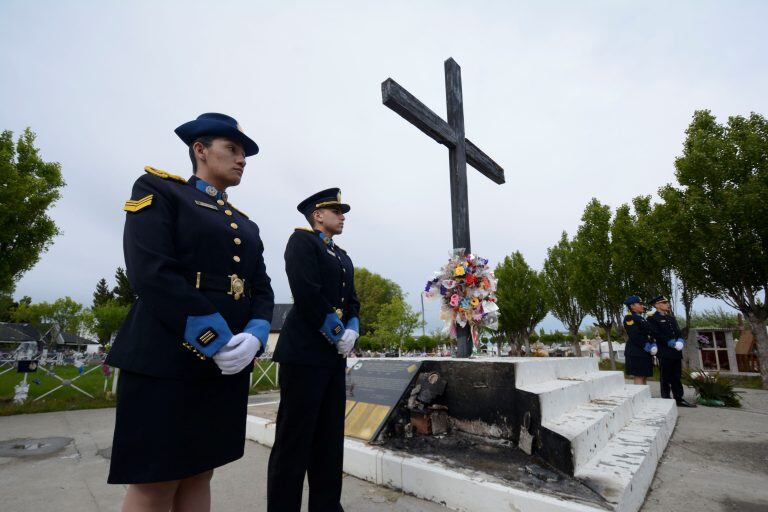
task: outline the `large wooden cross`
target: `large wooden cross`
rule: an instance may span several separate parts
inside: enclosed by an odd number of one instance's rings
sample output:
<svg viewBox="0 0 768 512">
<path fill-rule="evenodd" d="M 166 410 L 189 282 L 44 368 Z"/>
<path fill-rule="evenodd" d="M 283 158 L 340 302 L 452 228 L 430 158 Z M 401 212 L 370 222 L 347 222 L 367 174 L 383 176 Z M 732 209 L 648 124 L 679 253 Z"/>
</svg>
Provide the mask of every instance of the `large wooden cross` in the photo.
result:
<svg viewBox="0 0 768 512">
<path fill-rule="evenodd" d="M 441 118 L 410 93 L 390 78 L 382 82 L 382 99 L 384 104 L 439 143 L 449 148 L 449 160 L 453 239 L 453 248 L 464 248 L 467 252 L 471 252 L 469 221 L 466 165 L 469 164 L 497 184 L 503 184 L 505 181 L 503 169 L 481 150 L 465 137 L 461 77 L 460 66 L 451 57 L 444 62 L 447 111 L 447 122 Z"/>
<path fill-rule="evenodd" d="M 504 171 L 499 165 L 465 137 L 461 77 L 460 66 L 450 57 L 444 64 L 447 110 L 447 122 L 440 117 L 406 90 L 389 77 L 382 84 L 382 100 L 384 104 L 439 143 L 445 145 L 449 150 L 449 162 L 452 220 L 453 248 L 464 248 L 465 252 L 471 252 L 466 165 L 469 164 L 497 184 L 505 183 Z M 468 340 L 468 329 L 459 329 L 458 341 L 459 357 L 468 357 L 471 352 L 471 340 Z"/>
</svg>

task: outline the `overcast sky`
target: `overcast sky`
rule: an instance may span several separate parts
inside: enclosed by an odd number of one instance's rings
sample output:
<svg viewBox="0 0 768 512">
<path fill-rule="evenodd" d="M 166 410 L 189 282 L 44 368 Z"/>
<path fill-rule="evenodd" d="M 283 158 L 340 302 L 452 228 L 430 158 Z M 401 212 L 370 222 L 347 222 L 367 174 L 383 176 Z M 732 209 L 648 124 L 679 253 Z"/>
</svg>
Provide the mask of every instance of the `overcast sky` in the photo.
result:
<svg viewBox="0 0 768 512">
<path fill-rule="evenodd" d="M 445 116 L 443 61 L 452 56 L 462 67 L 466 135 L 505 169 L 508 182 L 500 187 L 469 167 L 469 204 L 473 250 L 494 262 L 519 249 L 534 268 L 541 268 L 546 252 L 564 230 L 573 235 L 585 205 L 593 196 L 614 207 L 674 180 L 674 164 L 694 109 L 709 108 L 724 122 L 728 114 L 768 113 L 768 39 L 765 35 L 768 2 L 639 2 L 509 1 L 481 2 L 351 1 L 347 2 L 233 1 L 203 2 L 0 1 L 0 128 L 18 132 L 31 126 L 44 159 L 61 163 L 67 186 L 51 215 L 64 233 L 18 285 L 15 296 L 30 295 L 36 302 L 68 295 L 88 305 L 96 282 L 122 264 L 123 204 L 146 164 L 188 177 L 191 171 L 186 149 L 172 129 L 204 112 L 216 111 L 234 115 L 262 150 L 248 161 L 242 185 L 229 191 L 232 202 L 259 224 L 266 249 L 266 263 L 279 302 L 291 299 L 282 258 L 287 237 L 303 222 L 294 205 L 321 188 L 339 186 L 352 209 L 339 242 L 356 262 L 399 283 L 415 307 L 424 282 L 443 264 L 452 245 L 447 151 L 381 104 L 380 83 L 390 76 L 440 115 Z M 431 327 L 437 327 L 437 303 L 426 308 Z M 542 324 L 547 330 L 561 327 L 551 317 Z"/>
</svg>

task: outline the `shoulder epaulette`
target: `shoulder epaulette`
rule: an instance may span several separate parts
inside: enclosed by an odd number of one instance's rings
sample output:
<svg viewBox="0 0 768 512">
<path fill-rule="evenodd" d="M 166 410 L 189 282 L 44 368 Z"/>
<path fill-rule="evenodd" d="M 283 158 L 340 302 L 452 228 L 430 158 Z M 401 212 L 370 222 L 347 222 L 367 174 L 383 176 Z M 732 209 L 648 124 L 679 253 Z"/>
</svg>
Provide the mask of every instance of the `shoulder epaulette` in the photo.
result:
<svg viewBox="0 0 768 512">
<path fill-rule="evenodd" d="M 156 169 L 150 166 L 145 166 L 144 170 L 148 173 L 159 177 L 163 179 L 168 179 L 172 180 L 186 184 L 187 180 L 180 176 L 172 174 L 162 170 Z"/>
<path fill-rule="evenodd" d="M 247 219 L 249 218 L 247 214 L 246 214 L 230 203 L 227 204 L 232 208 L 237 211 Z"/>
<path fill-rule="evenodd" d="M 314 233 L 314 230 L 310 229 L 312 228 L 301 227 L 297 227 L 296 226 L 295 231 L 304 231 L 315 234 Z"/>
</svg>

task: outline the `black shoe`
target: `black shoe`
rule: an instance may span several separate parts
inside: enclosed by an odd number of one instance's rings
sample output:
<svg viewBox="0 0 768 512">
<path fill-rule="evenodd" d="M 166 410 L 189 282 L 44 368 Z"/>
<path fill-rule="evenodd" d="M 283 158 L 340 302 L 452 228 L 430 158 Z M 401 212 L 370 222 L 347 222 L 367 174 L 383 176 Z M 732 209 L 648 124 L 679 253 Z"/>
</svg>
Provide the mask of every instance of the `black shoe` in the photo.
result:
<svg viewBox="0 0 768 512">
<path fill-rule="evenodd" d="M 678 407 L 696 408 L 698 406 L 697 405 L 689 403 L 684 399 L 680 399 L 676 401 Z"/>
</svg>

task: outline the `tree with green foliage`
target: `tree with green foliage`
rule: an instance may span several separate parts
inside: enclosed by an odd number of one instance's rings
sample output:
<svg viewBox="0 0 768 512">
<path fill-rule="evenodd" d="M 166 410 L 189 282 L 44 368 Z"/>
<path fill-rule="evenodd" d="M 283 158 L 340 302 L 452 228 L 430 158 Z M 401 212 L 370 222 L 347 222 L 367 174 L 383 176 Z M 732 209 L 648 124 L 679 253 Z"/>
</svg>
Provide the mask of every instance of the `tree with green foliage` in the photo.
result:
<svg viewBox="0 0 768 512">
<path fill-rule="evenodd" d="M 96 307 L 101 306 L 114 299 L 114 296 L 112 292 L 109 288 L 107 282 L 105 278 L 101 278 L 98 282 L 95 290 L 93 294 L 93 298 L 92 307 Z"/>
<path fill-rule="evenodd" d="M 547 293 L 545 279 L 542 273 L 535 271 L 528 265 L 520 251 L 515 251 L 511 256 L 507 256 L 496 268 L 494 274 L 497 279 L 497 302 L 500 310 L 499 329 L 504 332 L 508 339 L 513 339 L 526 346 L 526 355 L 531 355 L 530 344 L 530 335 L 534 332 L 536 327 L 544 318 L 548 312 Z"/>
<path fill-rule="evenodd" d="M 549 304 L 553 315 L 561 321 L 569 331 L 575 355 L 581 357 L 581 345 L 579 337 L 579 329 L 586 314 L 576 296 L 575 281 L 578 270 L 571 243 L 568 238 L 567 233 L 563 232 L 557 245 L 548 249 L 548 254 L 544 264 L 543 272 Z"/>
<path fill-rule="evenodd" d="M 33 303 L 25 301 L 21 301 L 16 309 L 12 313 L 11 317 L 13 322 L 22 323 L 29 323 L 40 329 L 45 324 L 56 323 L 62 332 L 75 333 L 79 333 L 83 324 L 83 306 L 67 296 L 59 299 L 52 303 L 45 302 L 37 303 Z"/>
<path fill-rule="evenodd" d="M 693 245 L 681 248 L 676 257 L 685 260 L 684 266 L 697 265 L 693 280 L 704 294 L 719 298 L 744 314 L 750 325 L 757 343 L 764 389 L 768 389 L 768 307 L 765 302 L 768 288 L 768 186 L 768 120 L 753 112 L 749 117 L 731 116 L 725 125 L 718 123 L 709 110 L 696 111 L 687 130 L 682 155 L 675 160 L 677 187 L 670 185 L 659 191 L 675 233 L 683 230 L 677 217 L 686 221 Z"/>
<path fill-rule="evenodd" d="M 611 249 L 615 271 L 624 295 L 636 294 L 647 300 L 657 295 L 669 296 L 671 291 L 669 254 L 663 242 L 663 237 L 658 236 L 659 228 L 656 224 L 650 196 L 641 196 L 633 198 L 632 205 L 623 204 L 617 208 L 611 227 Z M 618 330 L 623 331 L 622 316 L 616 318 Z"/>
<path fill-rule="evenodd" d="M 738 314 L 727 311 L 720 307 L 693 312 L 690 319 L 690 324 L 692 328 L 705 328 L 709 327 L 722 328 L 737 328 L 740 324 Z"/>
<path fill-rule="evenodd" d="M 394 282 L 364 268 L 355 268 L 355 287 L 360 303 L 360 332 L 361 336 L 371 333 L 375 330 L 375 324 L 382 309 L 386 305 L 390 303 L 396 298 L 402 298 L 403 294 L 401 288 Z"/>
<path fill-rule="evenodd" d="M 48 215 L 48 210 L 60 197 L 60 189 L 65 185 L 59 164 L 55 162 L 44 162 L 35 146 L 35 135 L 28 127 L 14 144 L 12 131 L 5 131 L 0 134 L 0 292 L 12 293 L 20 277 L 38 262 L 41 254 L 49 248 L 55 236 L 60 233 L 54 222 Z"/>
<path fill-rule="evenodd" d="M 93 320 L 92 329 L 93 334 L 96 336 L 99 343 L 105 346 L 111 342 L 113 336 L 120 328 L 130 309 L 129 305 L 122 305 L 113 300 L 105 304 L 92 309 Z"/>
<path fill-rule="evenodd" d="M 136 300 L 136 296 L 130 284 L 125 271 L 122 267 L 117 267 L 115 274 L 116 285 L 112 292 L 112 293 L 117 304 L 131 306 Z"/>
<path fill-rule="evenodd" d="M 402 297 L 396 297 L 388 303 L 382 306 L 372 327 L 372 337 L 375 343 L 388 349 L 396 349 L 402 351 L 406 339 L 411 336 L 413 331 L 422 324 L 418 314 L 414 312 L 410 305 L 406 303 Z"/>
<path fill-rule="evenodd" d="M 587 206 L 581 218 L 582 222 L 572 243 L 575 263 L 578 270 L 575 274 L 574 289 L 578 301 L 587 313 L 594 317 L 604 332 L 608 343 L 611 368 L 615 370 L 615 355 L 612 342 L 611 332 L 621 314 L 624 297 L 620 277 L 614 264 L 614 256 L 610 241 L 611 213 L 610 207 L 593 198 Z"/>
<path fill-rule="evenodd" d="M 12 314 L 14 310 L 18 307 L 18 303 L 14 301 L 12 295 L 8 293 L 4 293 L 0 292 L 0 322 L 12 322 Z"/>
<path fill-rule="evenodd" d="M 58 325 L 63 332 L 75 334 L 79 333 L 82 325 L 83 319 L 82 314 L 83 306 L 75 301 L 71 297 L 67 296 L 66 297 L 57 299 L 50 307 L 50 319 Z"/>
</svg>

